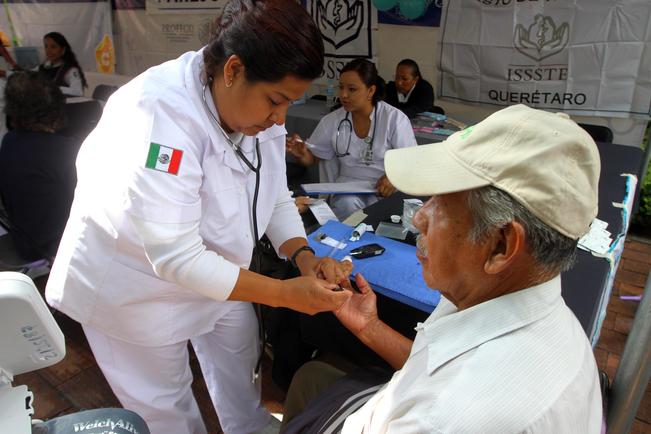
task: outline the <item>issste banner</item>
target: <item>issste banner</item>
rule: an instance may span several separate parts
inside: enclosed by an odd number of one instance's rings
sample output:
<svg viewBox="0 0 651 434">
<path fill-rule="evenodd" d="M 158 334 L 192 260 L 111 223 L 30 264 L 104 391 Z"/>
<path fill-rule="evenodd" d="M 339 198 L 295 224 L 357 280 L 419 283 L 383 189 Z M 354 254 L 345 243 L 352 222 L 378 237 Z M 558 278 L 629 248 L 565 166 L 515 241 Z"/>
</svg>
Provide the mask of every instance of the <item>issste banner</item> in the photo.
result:
<svg viewBox="0 0 651 434">
<path fill-rule="evenodd" d="M 147 14 L 185 13 L 206 13 L 214 15 L 220 15 L 228 0 L 146 0 L 146 10 Z"/>
<path fill-rule="evenodd" d="M 506 106 L 521 103 L 543 109 L 566 111 L 578 115 L 616 117 L 648 117 L 651 113 L 651 0 L 492 0 L 447 0 L 443 5 L 439 96 L 449 100 L 497 106 Z"/>
<path fill-rule="evenodd" d="M 306 0 L 304 4 L 321 32 L 323 38 L 325 53 L 324 74 L 317 83 L 325 84 L 330 80 L 338 80 L 339 72 L 347 62 L 355 58 L 367 58 L 373 61 L 377 61 L 375 55 L 377 51 L 375 42 L 375 35 L 377 31 L 377 11 L 370 0 Z"/>
<path fill-rule="evenodd" d="M 109 1 L 71 1 L 45 0 L 41 1 L 19 0 L 6 0 L 4 9 L 0 16 L 0 28 L 13 40 L 17 41 L 20 47 L 37 47 L 41 61 L 44 61 L 43 46 L 43 37 L 46 33 L 57 31 L 65 36 L 72 48 L 82 68 L 88 71 L 103 71 L 112 70 L 115 57 L 113 50 L 112 37 L 111 5 Z"/>
</svg>

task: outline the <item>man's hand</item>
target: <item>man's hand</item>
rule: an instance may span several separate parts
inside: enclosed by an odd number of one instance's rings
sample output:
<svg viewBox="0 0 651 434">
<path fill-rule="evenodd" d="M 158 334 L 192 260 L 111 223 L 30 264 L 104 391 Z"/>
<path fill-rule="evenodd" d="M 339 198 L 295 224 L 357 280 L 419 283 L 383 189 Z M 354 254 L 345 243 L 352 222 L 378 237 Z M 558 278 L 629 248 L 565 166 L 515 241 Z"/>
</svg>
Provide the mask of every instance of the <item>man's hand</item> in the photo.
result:
<svg viewBox="0 0 651 434">
<path fill-rule="evenodd" d="M 338 285 L 310 276 L 304 276 L 282 281 L 283 288 L 281 300 L 278 300 L 277 306 L 281 306 L 312 315 L 320 312 L 338 310 L 353 294 L 349 291 L 336 291 Z"/>
<path fill-rule="evenodd" d="M 413 342 L 391 328 L 380 320 L 377 313 L 377 303 L 375 295 L 367 281 L 359 273 L 354 277 L 360 293 L 355 293 L 338 308 L 333 312 L 343 325 L 348 329 L 362 342 L 378 354 L 395 369 L 401 369 L 404 365 L 409 356 Z"/>
<path fill-rule="evenodd" d="M 355 277 L 355 281 L 359 289 L 359 293 L 353 293 L 351 297 L 337 310 L 334 313 L 343 325 L 351 331 L 352 333 L 361 338 L 365 331 L 376 322 L 379 321 L 377 313 L 376 296 L 368 283 L 359 272 Z"/>
<path fill-rule="evenodd" d="M 383 197 L 387 197 L 393 194 L 397 189 L 391 184 L 386 175 L 381 176 L 376 183 L 375 187 L 379 195 Z"/>
</svg>

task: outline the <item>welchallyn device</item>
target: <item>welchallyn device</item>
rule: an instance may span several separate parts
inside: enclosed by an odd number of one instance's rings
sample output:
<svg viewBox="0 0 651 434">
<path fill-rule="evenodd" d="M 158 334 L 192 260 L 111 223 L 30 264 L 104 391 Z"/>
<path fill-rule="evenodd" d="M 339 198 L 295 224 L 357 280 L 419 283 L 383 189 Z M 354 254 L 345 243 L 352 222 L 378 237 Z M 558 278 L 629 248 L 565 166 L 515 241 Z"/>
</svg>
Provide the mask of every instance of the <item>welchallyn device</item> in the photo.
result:
<svg viewBox="0 0 651 434">
<path fill-rule="evenodd" d="M 62 332 L 30 277 L 19 273 L 6 271 L 0 273 L 0 433 L 23 434 L 68 434 L 81 431 L 85 434 L 113 433 L 118 434 L 151 434 L 144 420 L 136 414 L 128 410 L 120 408 L 103 408 L 68 414 L 43 421 L 33 420 L 33 395 L 25 385 L 13 386 L 14 376 L 50 366 L 62 360 L 65 355 L 65 340 Z"/>
<path fill-rule="evenodd" d="M 356 259 L 360 259 L 377 256 L 381 255 L 386 249 L 377 243 L 373 243 L 358 247 L 350 251 L 349 255 Z"/>
</svg>

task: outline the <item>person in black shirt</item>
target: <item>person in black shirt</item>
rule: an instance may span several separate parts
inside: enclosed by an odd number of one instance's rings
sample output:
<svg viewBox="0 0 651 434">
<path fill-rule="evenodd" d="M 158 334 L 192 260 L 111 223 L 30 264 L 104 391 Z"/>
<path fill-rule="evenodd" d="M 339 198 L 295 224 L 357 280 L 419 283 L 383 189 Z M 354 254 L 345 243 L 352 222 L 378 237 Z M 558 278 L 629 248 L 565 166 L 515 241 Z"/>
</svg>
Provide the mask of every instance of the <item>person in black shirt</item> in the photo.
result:
<svg viewBox="0 0 651 434">
<path fill-rule="evenodd" d="M 398 108 L 406 114 L 410 119 L 415 117 L 418 113 L 434 110 L 434 93 L 431 84 L 422 78 L 417 63 L 410 59 L 404 59 L 397 64 L 395 76 L 395 80 L 387 83 L 385 101 L 393 106 Z"/>
<path fill-rule="evenodd" d="M 5 91 L 5 109 L 12 129 L 4 136 L 0 150 L 0 196 L 11 224 L 10 233 L 19 254 L 26 260 L 54 257 L 69 214 L 76 182 L 75 160 L 79 144 L 74 140 L 55 133 L 64 123 L 64 96 L 54 82 L 33 71 L 22 71 L 10 75 Z"/>
</svg>

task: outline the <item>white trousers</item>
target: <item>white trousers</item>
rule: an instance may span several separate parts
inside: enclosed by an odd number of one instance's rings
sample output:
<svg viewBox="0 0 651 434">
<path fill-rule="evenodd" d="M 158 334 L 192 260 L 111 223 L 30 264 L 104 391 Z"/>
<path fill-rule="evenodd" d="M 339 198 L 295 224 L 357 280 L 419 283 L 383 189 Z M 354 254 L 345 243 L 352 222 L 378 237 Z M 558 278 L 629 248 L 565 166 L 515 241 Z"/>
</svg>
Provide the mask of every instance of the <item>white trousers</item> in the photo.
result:
<svg viewBox="0 0 651 434">
<path fill-rule="evenodd" d="M 379 197 L 373 194 L 357 195 L 349 194 L 351 195 L 334 195 L 330 200 L 331 207 L 334 213 L 341 222 L 353 213 L 370 205 L 378 201 Z"/>
<path fill-rule="evenodd" d="M 112 389 L 124 407 L 137 413 L 146 421 L 152 434 L 206 434 L 206 429 L 191 389 L 192 378 L 186 341 L 163 346 L 149 347 L 132 344 L 109 336 L 97 329 L 82 326 L 98 364 Z M 205 381 L 222 428 L 226 434 L 245 434 L 254 432 L 269 424 L 270 415 L 261 403 L 260 379 L 252 384 L 252 374 L 259 352 L 259 342 L 257 322 L 251 303 L 239 303 L 232 310 L 217 321 L 212 332 L 192 338 L 191 342 L 200 364 Z"/>
</svg>

